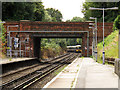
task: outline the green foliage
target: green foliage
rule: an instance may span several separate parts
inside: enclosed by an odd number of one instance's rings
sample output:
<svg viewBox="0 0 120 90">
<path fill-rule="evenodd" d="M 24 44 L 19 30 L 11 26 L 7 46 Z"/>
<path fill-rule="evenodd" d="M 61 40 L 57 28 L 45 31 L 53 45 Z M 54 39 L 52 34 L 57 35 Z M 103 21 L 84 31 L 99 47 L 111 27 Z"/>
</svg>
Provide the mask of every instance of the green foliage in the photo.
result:
<svg viewBox="0 0 120 90">
<path fill-rule="evenodd" d="M 55 38 L 51 38 L 49 39 L 43 38 L 42 41 L 41 46 L 44 48 L 48 49 L 49 47 L 53 49 L 57 50 L 57 48 L 61 48 L 60 47 L 64 49 L 66 49 L 66 39 Z"/>
<path fill-rule="evenodd" d="M 66 39 L 61 39 L 59 43 L 60 47 L 65 50 L 67 45 Z"/>
<path fill-rule="evenodd" d="M 90 58 L 93 58 L 93 56 L 90 56 Z"/>
<path fill-rule="evenodd" d="M 63 17 L 60 11 L 53 8 L 48 8 L 46 9 L 48 13 L 48 16 L 49 14 L 52 18 L 52 21 L 55 22 L 61 22 Z"/>
<path fill-rule="evenodd" d="M 115 20 L 114 19 L 113 30 L 115 30 L 120 29 L 120 16 L 119 14 Z"/>
<path fill-rule="evenodd" d="M 45 15 L 42 21 L 45 22 L 52 22 L 52 17 L 47 13 L 49 12 L 45 10 L 44 13 Z"/>
<path fill-rule="evenodd" d="M 78 17 L 74 17 L 70 20 L 65 21 L 68 22 L 84 22 L 85 21 L 84 18 Z"/>
<path fill-rule="evenodd" d="M 84 59 L 83 55 L 81 58 Z"/>
<path fill-rule="evenodd" d="M 98 55 L 97 62 L 102 64 L 103 62 L 101 57 L 99 56 Z"/>
<path fill-rule="evenodd" d="M 44 51 L 46 50 L 47 54 L 49 51 L 49 57 L 50 55 L 50 54 L 54 54 L 54 56 L 61 54 L 62 54 L 66 51 L 66 47 L 70 45 L 82 44 L 81 43 L 81 39 L 77 38 L 69 38 L 71 39 L 65 38 L 67 39 L 63 38 L 62 39 L 60 38 L 42 38 L 41 45 L 41 50 Z"/>
<path fill-rule="evenodd" d="M 0 50 L 2 50 L 2 54 L 6 54 L 6 50 L 7 46 L 6 47 L 7 41 L 5 37 L 6 37 L 6 31 L 2 23 L 0 23 L 0 31 L 1 29 L 0 34 L 0 41 L 2 41 L 2 43 L 0 43 L 1 45 L 0 46 L 1 46 Z M 2 22 L 1 19 L 0 22 Z"/>
<path fill-rule="evenodd" d="M 44 15 L 44 6 L 43 6 L 41 1 L 39 2 L 3 2 L 2 5 L 2 12 L 3 16 L 2 14 L 3 21 L 13 21 L 26 20 L 30 20 L 41 21 L 43 19 Z"/>
<path fill-rule="evenodd" d="M 90 7 L 99 8 L 104 8 L 102 7 L 107 8 L 116 7 L 120 6 L 119 3 L 120 2 L 86 2 L 83 4 L 83 8 L 82 12 L 84 15 L 85 20 L 89 20 L 90 17 L 96 17 L 100 23 L 101 21 L 102 23 L 103 19 L 102 16 L 103 14 L 101 10 L 89 10 Z M 105 22 L 113 22 L 114 20 L 117 16 L 119 14 L 118 10 L 107 10 L 105 11 L 105 15 L 104 19 L 105 17 Z"/>
<path fill-rule="evenodd" d="M 64 43 L 62 47 L 61 44 L 64 40 L 65 39 L 54 38 L 50 38 L 46 39 L 48 38 L 43 38 L 41 42 L 41 46 L 42 54 L 45 53 L 47 53 L 47 55 L 45 56 L 49 57 L 53 57 L 54 55 L 54 57 L 58 55 L 60 55 L 64 53 L 65 49 L 64 46 L 65 48 Z"/>
<path fill-rule="evenodd" d="M 42 18 L 43 20 L 45 13 L 44 15 L 44 10 L 45 10 L 43 5 L 42 4 L 41 0 L 40 2 L 36 2 L 32 3 L 36 6 L 35 7 L 34 11 L 35 9 L 34 16 L 33 20 L 38 21 L 42 21 Z"/>
<path fill-rule="evenodd" d="M 68 38 L 70 39 L 66 39 L 67 45 L 68 46 L 81 45 L 82 43 L 82 39 L 80 38 Z"/>
<path fill-rule="evenodd" d="M 64 39 L 56 38 L 48 38 L 50 39 L 43 38 L 42 41 L 42 46 L 41 44 L 42 47 L 46 46 L 47 42 L 48 43 L 47 47 L 49 44 L 53 44 L 57 45 L 57 44 L 62 48 L 65 50 L 66 48 L 66 46 L 78 45 L 76 44 L 81 45 L 82 41 L 82 39 L 78 38 L 68 38 Z"/>
<path fill-rule="evenodd" d="M 41 0 L 38 2 L 4 2 L 2 3 L 3 9 L 2 7 L 3 20 L 6 21 L 12 21 L 27 20 L 37 21 L 50 22 L 61 22 L 62 20 L 62 15 L 60 11 L 58 10 L 54 10 L 56 9 L 50 8 L 44 9 L 43 2 L 42 4 Z"/>
<path fill-rule="evenodd" d="M 118 58 L 118 31 L 113 31 L 115 32 L 112 32 L 109 36 L 105 38 L 105 57 L 108 58 L 106 57 L 113 58 Z M 98 45 L 98 56 L 100 60 L 102 57 L 103 43 L 104 42 L 100 42 Z"/>
<path fill-rule="evenodd" d="M 2 43 L 7 43 L 6 40 L 5 36 L 6 38 L 6 31 L 2 23 L 0 23 L 0 29 L 1 27 L 0 31 L 1 29 L 0 33 L 1 31 L 0 36 L 1 40 L 2 38 Z M 1 20 L 0 22 L 2 22 Z"/>
</svg>

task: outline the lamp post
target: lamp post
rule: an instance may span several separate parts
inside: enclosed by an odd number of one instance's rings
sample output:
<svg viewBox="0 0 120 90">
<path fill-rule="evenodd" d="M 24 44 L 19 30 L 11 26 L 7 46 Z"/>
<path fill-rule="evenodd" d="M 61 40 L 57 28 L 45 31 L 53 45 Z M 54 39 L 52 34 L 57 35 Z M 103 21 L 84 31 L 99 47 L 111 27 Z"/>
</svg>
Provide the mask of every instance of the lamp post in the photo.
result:
<svg viewBox="0 0 120 90">
<path fill-rule="evenodd" d="M 96 57 L 96 62 L 97 62 L 97 18 L 91 17 L 89 19 L 94 19 L 95 20 L 95 24 L 92 23 L 92 24 L 89 25 L 94 25 L 95 28 L 95 37 L 94 37 L 95 38 L 95 50 L 94 50 L 94 53 Z M 95 37 L 96 37 L 96 38 Z"/>
<path fill-rule="evenodd" d="M 92 49 L 92 56 L 96 57 L 95 56 L 95 27 L 89 27 L 89 29 L 93 29 L 93 36 Z M 89 25 L 95 25 L 93 23 L 89 23 Z"/>
<path fill-rule="evenodd" d="M 117 10 L 118 8 L 119 7 L 106 8 L 97 8 L 91 7 L 88 9 L 93 10 L 102 10 L 103 12 L 103 66 L 105 63 L 105 57 L 104 44 L 104 11 L 107 10 Z"/>
</svg>

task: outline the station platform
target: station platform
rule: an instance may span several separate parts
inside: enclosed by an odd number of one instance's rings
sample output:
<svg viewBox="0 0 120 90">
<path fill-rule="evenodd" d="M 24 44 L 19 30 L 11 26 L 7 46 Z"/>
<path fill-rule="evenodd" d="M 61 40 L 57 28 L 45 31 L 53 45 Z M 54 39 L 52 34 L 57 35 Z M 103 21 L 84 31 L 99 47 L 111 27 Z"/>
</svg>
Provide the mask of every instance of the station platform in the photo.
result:
<svg viewBox="0 0 120 90">
<path fill-rule="evenodd" d="M 23 61 L 32 60 L 36 58 L 13 58 L 11 59 L 7 58 L 5 59 L 0 59 L 0 64 L 7 64 L 17 62 Z"/>
<path fill-rule="evenodd" d="M 107 90 L 118 90 L 118 77 L 114 72 L 114 66 L 107 65 L 103 65 L 96 62 L 91 58 L 78 58 L 76 59 L 63 70 L 55 77 L 43 87 L 44 90 L 48 88 L 50 89 L 51 88 L 110 88 Z"/>
</svg>

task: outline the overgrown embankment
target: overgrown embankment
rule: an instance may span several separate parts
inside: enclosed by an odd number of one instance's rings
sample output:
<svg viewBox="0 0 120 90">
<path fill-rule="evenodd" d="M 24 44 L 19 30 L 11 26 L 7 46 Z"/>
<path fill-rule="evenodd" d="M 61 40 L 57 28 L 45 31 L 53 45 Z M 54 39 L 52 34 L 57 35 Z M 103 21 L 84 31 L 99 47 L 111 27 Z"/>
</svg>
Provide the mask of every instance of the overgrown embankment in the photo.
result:
<svg viewBox="0 0 120 90">
<path fill-rule="evenodd" d="M 41 48 L 42 59 L 54 58 L 52 57 L 54 57 L 65 53 L 65 49 L 63 49 L 58 45 L 60 44 L 51 43 L 47 43 L 46 46 L 42 47 Z"/>
<path fill-rule="evenodd" d="M 106 37 L 104 43 L 105 41 L 105 49 L 104 47 L 105 53 L 105 58 L 118 58 L 118 30 L 117 30 L 113 32 L 108 36 Z M 103 41 L 99 43 L 98 44 L 98 62 L 102 63 L 102 57 L 103 45 Z"/>
<path fill-rule="evenodd" d="M 55 57 L 63 54 L 67 52 L 66 51 L 67 46 L 76 45 L 80 44 L 78 45 L 80 45 L 82 41 L 80 40 L 82 39 L 76 38 L 68 38 L 70 39 L 66 38 L 42 38 L 41 43 L 41 51 L 42 59 L 46 59 Z"/>
</svg>

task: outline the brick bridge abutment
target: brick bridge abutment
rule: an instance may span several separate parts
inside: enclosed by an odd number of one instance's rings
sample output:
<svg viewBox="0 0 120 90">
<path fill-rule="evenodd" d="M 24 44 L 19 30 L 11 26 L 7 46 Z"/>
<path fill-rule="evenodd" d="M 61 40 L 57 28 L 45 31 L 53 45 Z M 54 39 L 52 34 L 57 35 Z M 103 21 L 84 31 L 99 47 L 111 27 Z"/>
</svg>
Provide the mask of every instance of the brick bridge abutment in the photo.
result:
<svg viewBox="0 0 120 90">
<path fill-rule="evenodd" d="M 11 51 L 12 53 L 12 55 L 17 52 L 19 55 L 17 56 L 30 57 L 35 57 L 40 58 L 41 54 L 40 48 L 41 42 L 41 38 L 82 38 L 82 55 L 84 56 L 88 56 L 92 55 L 92 43 L 93 33 L 92 29 L 89 29 L 89 23 L 87 22 L 48 22 L 30 21 L 15 21 L 11 22 L 6 22 L 4 25 L 7 31 L 7 38 L 10 40 L 8 44 L 11 48 L 10 52 L 8 54 L 9 56 Z M 98 42 L 102 41 L 103 37 L 102 23 L 98 23 L 97 38 Z M 113 23 L 105 23 L 105 37 L 109 35 L 113 30 L 112 31 L 113 25 Z M 13 45 L 14 40 L 17 36 L 19 39 L 19 44 L 20 44 L 18 48 L 14 48 L 14 43 Z M 17 25 L 19 26 L 16 26 Z"/>
</svg>

